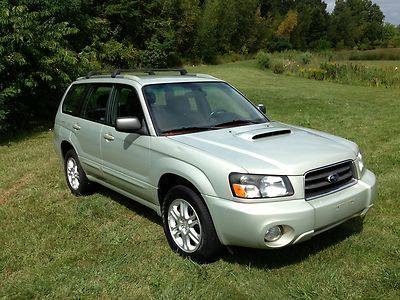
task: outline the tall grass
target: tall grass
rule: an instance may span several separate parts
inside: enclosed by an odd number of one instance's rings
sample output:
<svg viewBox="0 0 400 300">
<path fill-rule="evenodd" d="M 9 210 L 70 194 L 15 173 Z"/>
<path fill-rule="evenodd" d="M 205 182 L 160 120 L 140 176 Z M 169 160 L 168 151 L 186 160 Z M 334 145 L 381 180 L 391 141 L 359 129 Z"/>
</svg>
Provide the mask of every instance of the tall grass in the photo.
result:
<svg viewBox="0 0 400 300">
<path fill-rule="evenodd" d="M 273 73 L 280 74 L 292 75 L 315 80 L 327 80 L 346 84 L 376 87 L 400 88 L 400 49 L 381 49 L 379 50 L 367 51 L 363 52 L 359 51 L 352 51 L 335 53 L 329 52 L 316 53 L 289 51 L 278 53 L 270 54 L 270 59 Z M 387 60 L 380 63 L 372 64 L 362 58 L 368 57 L 383 58 L 394 58 L 398 57 L 398 67 L 393 59 L 390 65 Z M 260 65 L 262 57 L 256 56 L 257 62 Z M 349 60 L 350 57 L 360 61 Z M 335 61 L 334 58 L 341 58 Z"/>
<path fill-rule="evenodd" d="M 334 58 L 336 60 L 352 60 L 350 61 L 359 60 L 357 61 L 364 60 L 374 60 L 372 61 L 379 60 L 400 60 L 400 48 L 387 48 L 383 49 L 378 49 L 359 51 L 361 50 L 344 50 L 336 52 Z"/>
</svg>

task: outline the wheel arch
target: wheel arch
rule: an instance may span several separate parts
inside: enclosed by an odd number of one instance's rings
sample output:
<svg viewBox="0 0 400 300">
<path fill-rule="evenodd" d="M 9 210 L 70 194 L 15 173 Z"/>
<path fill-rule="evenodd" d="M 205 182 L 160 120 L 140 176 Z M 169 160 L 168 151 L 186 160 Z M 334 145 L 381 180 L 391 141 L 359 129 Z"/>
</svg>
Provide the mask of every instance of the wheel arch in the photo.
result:
<svg viewBox="0 0 400 300">
<path fill-rule="evenodd" d="M 182 184 L 188 186 L 201 196 L 202 194 L 216 196 L 215 190 L 209 179 L 202 170 L 181 160 L 170 157 L 165 157 L 155 161 L 153 165 L 158 167 L 153 168 L 151 177 L 155 179 L 151 180 L 155 182 L 158 189 L 158 198 L 161 208 L 163 203 L 163 197 L 173 185 Z"/>
<path fill-rule="evenodd" d="M 158 185 L 158 198 L 160 205 L 160 207 L 162 207 L 165 196 L 171 188 L 178 185 L 182 185 L 186 186 L 191 189 L 195 192 L 201 197 L 201 193 L 195 185 L 185 178 L 179 175 L 172 173 L 164 173 L 160 178 Z"/>
<path fill-rule="evenodd" d="M 61 154 L 63 159 L 65 159 L 65 156 L 68 151 L 72 149 L 76 152 L 76 151 L 72 144 L 68 141 L 65 140 L 61 142 Z"/>
</svg>

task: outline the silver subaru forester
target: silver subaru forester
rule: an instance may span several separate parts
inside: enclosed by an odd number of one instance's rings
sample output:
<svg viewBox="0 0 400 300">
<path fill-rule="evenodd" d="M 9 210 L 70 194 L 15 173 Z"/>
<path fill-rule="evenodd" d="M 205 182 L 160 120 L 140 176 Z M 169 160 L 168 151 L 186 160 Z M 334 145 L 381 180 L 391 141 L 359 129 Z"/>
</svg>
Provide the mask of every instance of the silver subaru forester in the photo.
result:
<svg viewBox="0 0 400 300">
<path fill-rule="evenodd" d="M 364 216 L 372 205 L 376 194 L 376 180 L 374 174 L 365 168 L 360 150 L 353 142 L 326 133 L 269 120 L 262 105 L 255 106 L 233 87 L 222 80 L 203 74 L 189 74 L 183 69 L 141 69 L 137 70 L 116 70 L 111 74 L 91 72 L 85 77 L 79 78 L 68 87 L 57 112 L 54 129 L 56 150 L 63 162 L 68 186 L 73 194 L 81 195 L 89 192 L 93 182 L 101 184 L 153 209 L 162 217 L 165 234 L 172 249 L 197 261 L 208 261 L 217 258 L 223 244 L 259 248 L 277 248 L 304 241 L 349 219 Z"/>
</svg>

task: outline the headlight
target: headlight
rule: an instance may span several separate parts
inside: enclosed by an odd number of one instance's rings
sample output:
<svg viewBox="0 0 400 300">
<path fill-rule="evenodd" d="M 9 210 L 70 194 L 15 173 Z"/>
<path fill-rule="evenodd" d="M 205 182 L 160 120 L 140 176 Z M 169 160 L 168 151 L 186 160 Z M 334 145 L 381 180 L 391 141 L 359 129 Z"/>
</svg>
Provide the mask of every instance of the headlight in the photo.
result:
<svg viewBox="0 0 400 300">
<path fill-rule="evenodd" d="M 257 175 L 246 174 L 232 173 L 229 177 L 231 187 L 233 195 L 240 198 L 266 198 L 288 196 L 293 195 L 293 189 L 287 176 Z"/>
<path fill-rule="evenodd" d="M 363 158 L 361 152 L 358 152 L 356 160 L 356 165 L 358 169 L 359 176 L 360 178 L 363 173 L 365 168 L 365 166 L 363 160 Z"/>
</svg>

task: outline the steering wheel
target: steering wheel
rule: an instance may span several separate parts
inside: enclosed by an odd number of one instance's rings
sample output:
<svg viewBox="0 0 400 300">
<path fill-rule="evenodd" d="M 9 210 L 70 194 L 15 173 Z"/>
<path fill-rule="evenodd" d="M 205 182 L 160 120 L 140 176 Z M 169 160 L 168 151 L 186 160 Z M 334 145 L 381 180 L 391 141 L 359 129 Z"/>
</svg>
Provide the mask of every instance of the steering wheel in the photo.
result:
<svg viewBox="0 0 400 300">
<path fill-rule="evenodd" d="M 228 112 L 224 109 L 218 109 L 216 110 L 211 112 L 209 116 L 208 117 L 208 121 L 211 121 L 211 119 L 215 119 L 214 120 L 218 119 L 218 116 L 224 114 L 225 114 Z"/>
</svg>

